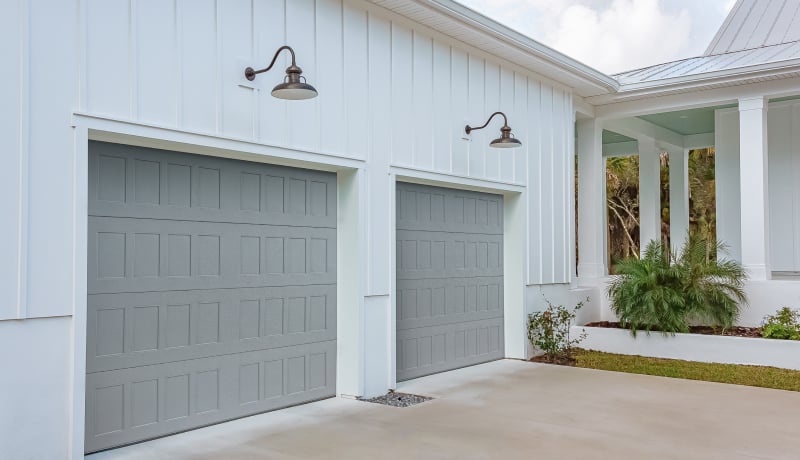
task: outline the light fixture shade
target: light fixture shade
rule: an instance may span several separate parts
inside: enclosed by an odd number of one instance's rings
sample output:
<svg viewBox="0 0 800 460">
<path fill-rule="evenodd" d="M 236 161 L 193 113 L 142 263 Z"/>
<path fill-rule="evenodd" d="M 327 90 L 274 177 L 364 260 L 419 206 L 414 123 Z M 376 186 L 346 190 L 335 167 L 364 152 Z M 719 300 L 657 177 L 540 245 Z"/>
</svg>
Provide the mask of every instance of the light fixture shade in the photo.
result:
<svg viewBox="0 0 800 460">
<path fill-rule="evenodd" d="M 503 137 L 492 140 L 489 147 L 498 148 L 517 148 L 522 145 L 521 141 L 517 140 L 516 138 L 510 137 Z"/>
<path fill-rule="evenodd" d="M 297 81 L 298 82 L 292 82 L 290 81 L 279 84 L 273 88 L 271 95 L 274 97 L 287 100 L 301 100 L 310 99 L 316 97 L 318 94 L 317 90 L 312 86 L 306 83 Z"/>
</svg>

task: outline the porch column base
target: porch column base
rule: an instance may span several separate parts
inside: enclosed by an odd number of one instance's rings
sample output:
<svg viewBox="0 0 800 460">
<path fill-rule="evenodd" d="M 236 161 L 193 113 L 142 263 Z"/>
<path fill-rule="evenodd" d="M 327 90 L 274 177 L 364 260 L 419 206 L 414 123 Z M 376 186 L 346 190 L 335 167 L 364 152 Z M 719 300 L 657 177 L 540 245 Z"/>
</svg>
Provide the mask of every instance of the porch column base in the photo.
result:
<svg viewBox="0 0 800 460">
<path fill-rule="evenodd" d="M 606 276 L 605 271 L 605 265 L 601 263 L 578 263 L 578 278 L 583 279 L 602 278 Z"/>
</svg>

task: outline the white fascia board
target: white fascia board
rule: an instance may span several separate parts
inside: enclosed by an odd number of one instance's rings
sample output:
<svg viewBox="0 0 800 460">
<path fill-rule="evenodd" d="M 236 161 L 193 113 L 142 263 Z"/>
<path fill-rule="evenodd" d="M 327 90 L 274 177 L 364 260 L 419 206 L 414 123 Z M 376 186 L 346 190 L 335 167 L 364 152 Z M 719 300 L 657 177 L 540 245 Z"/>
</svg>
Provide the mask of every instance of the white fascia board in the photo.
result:
<svg viewBox="0 0 800 460">
<path fill-rule="evenodd" d="M 408 0 L 412 3 L 428 7 L 463 25 L 483 34 L 489 35 L 507 45 L 519 49 L 543 62 L 566 72 L 603 92 L 616 92 L 620 85 L 614 78 L 538 42 L 453 0 Z M 475 43 L 481 43 L 486 42 L 480 35 L 475 35 Z M 459 37 L 469 44 L 469 37 Z"/>
<path fill-rule="evenodd" d="M 645 120 L 633 117 L 624 119 L 606 120 L 603 128 L 632 138 L 638 138 L 644 136 L 652 138 L 656 141 L 682 148 L 684 140 L 682 135 Z"/>
<path fill-rule="evenodd" d="M 674 111 L 738 103 L 739 98 L 764 96 L 771 98 L 775 98 L 800 94 L 800 70 L 797 76 L 752 83 L 741 82 L 741 84 L 710 88 L 702 91 L 684 92 L 673 92 L 641 99 L 619 101 L 595 105 L 596 116 L 602 118 L 619 118 Z"/>
</svg>

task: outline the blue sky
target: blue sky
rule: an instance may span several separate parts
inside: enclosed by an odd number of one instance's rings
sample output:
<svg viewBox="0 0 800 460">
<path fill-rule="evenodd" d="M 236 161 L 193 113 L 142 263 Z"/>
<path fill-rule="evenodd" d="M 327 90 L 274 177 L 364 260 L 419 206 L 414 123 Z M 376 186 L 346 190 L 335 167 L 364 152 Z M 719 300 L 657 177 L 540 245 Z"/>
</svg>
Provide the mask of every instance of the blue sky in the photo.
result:
<svg viewBox="0 0 800 460">
<path fill-rule="evenodd" d="M 458 0 L 459 2 L 549 46 L 606 73 L 614 73 L 699 55 L 703 53 L 736 0 Z"/>
</svg>

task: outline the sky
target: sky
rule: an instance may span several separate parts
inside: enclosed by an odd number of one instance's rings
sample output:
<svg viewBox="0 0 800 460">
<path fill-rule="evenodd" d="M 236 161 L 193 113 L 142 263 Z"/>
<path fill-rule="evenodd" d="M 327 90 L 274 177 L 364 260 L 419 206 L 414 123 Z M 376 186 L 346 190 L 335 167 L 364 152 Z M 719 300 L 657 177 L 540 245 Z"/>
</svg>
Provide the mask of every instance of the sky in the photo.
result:
<svg viewBox="0 0 800 460">
<path fill-rule="evenodd" d="M 456 0 L 461 3 L 542 43 L 603 72 L 611 74 L 690 57 L 702 55 L 736 0 Z"/>
</svg>

